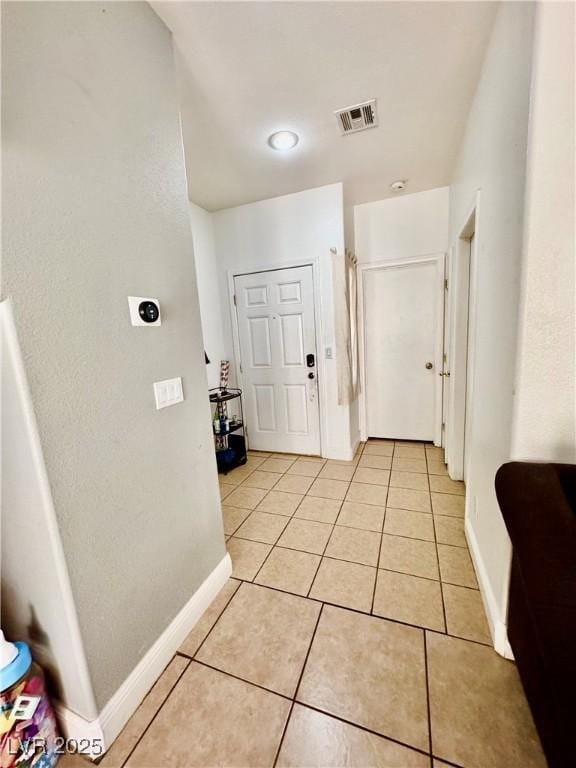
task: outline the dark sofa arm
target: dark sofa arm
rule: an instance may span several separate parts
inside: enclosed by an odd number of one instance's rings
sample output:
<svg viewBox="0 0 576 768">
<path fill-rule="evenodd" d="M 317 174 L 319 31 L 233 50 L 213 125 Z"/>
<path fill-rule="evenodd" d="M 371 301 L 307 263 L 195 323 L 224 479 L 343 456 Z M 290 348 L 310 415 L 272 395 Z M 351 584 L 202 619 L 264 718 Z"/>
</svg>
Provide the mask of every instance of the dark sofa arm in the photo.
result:
<svg viewBox="0 0 576 768">
<path fill-rule="evenodd" d="M 550 768 L 566 768 L 575 764 L 576 748 L 573 735 L 576 711 L 576 467 L 572 465 L 512 462 L 500 467 L 496 477 L 496 491 L 501 510 L 512 542 L 513 552 L 507 625 L 509 638 L 523 685 Z"/>
<path fill-rule="evenodd" d="M 573 506 L 576 502 L 576 466 L 567 464 L 546 464 L 523 462 L 511 462 L 502 466 L 497 472 L 495 485 L 497 497 L 518 563 L 528 598 L 541 604 L 570 606 L 576 608 L 576 511 Z"/>
</svg>

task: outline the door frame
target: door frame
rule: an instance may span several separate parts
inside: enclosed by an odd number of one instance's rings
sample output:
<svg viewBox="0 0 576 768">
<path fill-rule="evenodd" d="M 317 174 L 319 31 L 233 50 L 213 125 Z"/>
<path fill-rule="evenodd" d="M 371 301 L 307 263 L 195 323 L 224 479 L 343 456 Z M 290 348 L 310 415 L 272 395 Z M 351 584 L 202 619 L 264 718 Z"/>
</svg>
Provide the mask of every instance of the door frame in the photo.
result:
<svg viewBox="0 0 576 768">
<path fill-rule="evenodd" d="M 234 300 L 235 292 L 235 278 L 242 276 L 309 266 L 312 268 L 316 354 L 316 375 L 318 386 L 319 436 L 319 455 L 322 456 L 323 446 L 327 444 L 327 425 L 324 417 L 327 411 L 325 406 L 327 397 L 325 384 L 323 347 L 321 343 L 324 337 L 322 318 L 322 298 L 320 280 L 320 266 L 318 257 L 312 257 L 304 260 L 297 260 L 285 264 L 264 266 L 258 265 L 253 268 L 246 267 L 235 270 L 227 270 L 228 298 L 232 330 L 234 360 L 232 361 L 238 386 L 244 391 L 244 381 L 240 365 L 241 361 L 241 355 L 239 325 L 236 305 Z M 250 444 L 250 428 L 245 429 L 247 450 Z"/>
<path fill-rule="evenodd" d="M 435 253 L 415 257 L 391 260 L 384 260 L 358 265 L 360 273 L 358 297 L 358 317 L 360 372 L 359 417 L 361 439 L 364 443 L 368 439 L 366 395 L 366 360 L 365 337 L 365 312 L 364 281 L 366 276 L 372 271 L 402 267 L 424 263 L 434 263 L 436 267 L 436 283 L 438 295 L 442 299 L 438 302 L 437 315 L 437 335 L 435 349 L 434 367 L 437 374 L 442 371 L 442 360 L 444 349 L 444 287 L 445 253 Z M 435 386 L 434 444 L 439 446 L 442 438 L 442 386 Z"/>
<path fill-rule="evenodd" d="M 449 285 L 451 278 L 451 270 L 454 257 L 454 249 L 452 247 L 447 250 L 445 261 L 444 286 L 443 340 L 442 395 L 442 419 L 441 446 L 444 450 L 446 455 L 448 437 L 447 422 L 448 411 L 450 392 L 450 377 L 446 375 L 450 370 L 451 338 L 451 324 L 450 322 L 452 302 L 452 293 L 449 289 Z"/>
<path fill-rule="evenodd" d="M 476 289 L 470 294 L 470 285 L 477 289 L 478 259 L 473 259 L 470 250 L 470 240 L 473 234 L 475 238 L 475 250 L 477 255 L 480 231 L 480 190 L 477 190 L 473 200 L 461 222 L 456 239 L 452 247 L 453 256 L 449 281 L 449 290 L 453 296 L 450 302 L 450 349 L 448 354 L 450 377 L 450 385 L 448 411 L 446 421 L 446 458 L 449 476 L 456 480 L 464 480 L 466 417 L 466 401 L 473 398 L 473 381 L 467 381 L 468 358 L 472 361 L 472 371 L 475 357 L 475 331 L 468 339 L 468 328 L 470 320 L 476 318 Z"/>
</svg>

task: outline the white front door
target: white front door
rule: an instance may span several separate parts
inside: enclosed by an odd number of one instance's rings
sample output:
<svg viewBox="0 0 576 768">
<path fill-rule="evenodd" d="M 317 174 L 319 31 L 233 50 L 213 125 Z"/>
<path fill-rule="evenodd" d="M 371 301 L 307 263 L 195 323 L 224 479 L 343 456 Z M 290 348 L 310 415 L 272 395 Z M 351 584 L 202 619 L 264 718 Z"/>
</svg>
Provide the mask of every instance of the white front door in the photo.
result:
<svg viewBox="0 0 576 768">
<path fill-rule="evenodd" d="M 253 450 L 314 454 L 320 454 L 320 440 L 317 378 L 313 275 L 311 265 L 302 267 L 261 272 L 235 277 L 235 289 L 239 334 L 242 376 L 249 445 Z"/>
<path fill-rule="evenodd" d="M 442 345 L 442 300 L 438 261 L 422 261 L 364 271 L 364 330 L 366 398 L 366 426 L 368 436 L 411 440 L 432 441 L 435 436 L 437 401 L 441 379 L 438 374 L 439 351 Z"/>
</svg>

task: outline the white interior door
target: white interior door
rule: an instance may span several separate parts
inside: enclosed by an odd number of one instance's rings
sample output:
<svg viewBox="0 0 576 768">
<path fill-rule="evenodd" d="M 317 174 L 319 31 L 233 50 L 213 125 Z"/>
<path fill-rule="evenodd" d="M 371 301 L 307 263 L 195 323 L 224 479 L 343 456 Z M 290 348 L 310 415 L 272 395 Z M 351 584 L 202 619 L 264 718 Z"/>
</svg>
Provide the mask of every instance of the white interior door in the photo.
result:
<svg viewBox="0 0 576 768">
<path fill-rule="evenodd" d="M 316 353 L 313 274 L 311 265 L 302 267 L 261 272 L 235 277 L 235 288 L 246 418 L 250 447 L 255 450 L 315 454 L 320 454 L 320 440 Z"/>
<path fill-rule="evenodd" d="M 440 373 L 442 342 L 442 288 L 438 261 L 421 261 L 364 271 L 364 331 L 367 435 L 375 437 L 431 441 L 435 438 L 438 401 L 441 405 L 441 381 Z"/>
</svg>

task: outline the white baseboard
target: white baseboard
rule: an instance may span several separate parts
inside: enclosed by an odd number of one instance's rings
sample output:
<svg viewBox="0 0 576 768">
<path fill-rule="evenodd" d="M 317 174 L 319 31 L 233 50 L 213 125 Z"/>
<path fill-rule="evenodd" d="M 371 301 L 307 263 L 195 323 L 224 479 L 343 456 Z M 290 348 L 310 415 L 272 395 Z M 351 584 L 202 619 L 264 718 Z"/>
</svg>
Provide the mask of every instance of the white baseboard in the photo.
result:
<svg viewBox="0 0 576 768">
<path fill-rule="evenodd" d="M 465 533 L 478 582 L 482 599 L 487 617 L 494 648 L 503 657 L 512 660 L 514 656 L 507 635 L 507 627 L 502 615 L 490 583 L 476 537 L 469 518 L 465 522 Z"/>
<path fill-rule="evenodd" d="M 61 733 L 68 739 L 76 739 L 82 754 L 93 759 L 97 758 L 104 751 L 105 745 L 105 738 L 99 718 L 91 721 L 85 719 L 58 702 L 54 702 L 54 707 L 60 728 Z M 86 749 L 84 749 L 84 744 L 91 745 Z"/>
<path fill-rule="evenodd" d="M 212 602 L 231 575 L 232 567 L 230 556 L 227 554 L 220 562 L 164 631 L 103 708 L 96 720 L 88 721 L 61 705 L 56 704 L 56 709 L 64 735 L 68 738 L 93 740 L 101 738 L 102 752 L 107 750 L 155 683 L 185 638 Z M 94 758 L 101 754 L 100 750 L 89 755 Z"/>
</svg>

